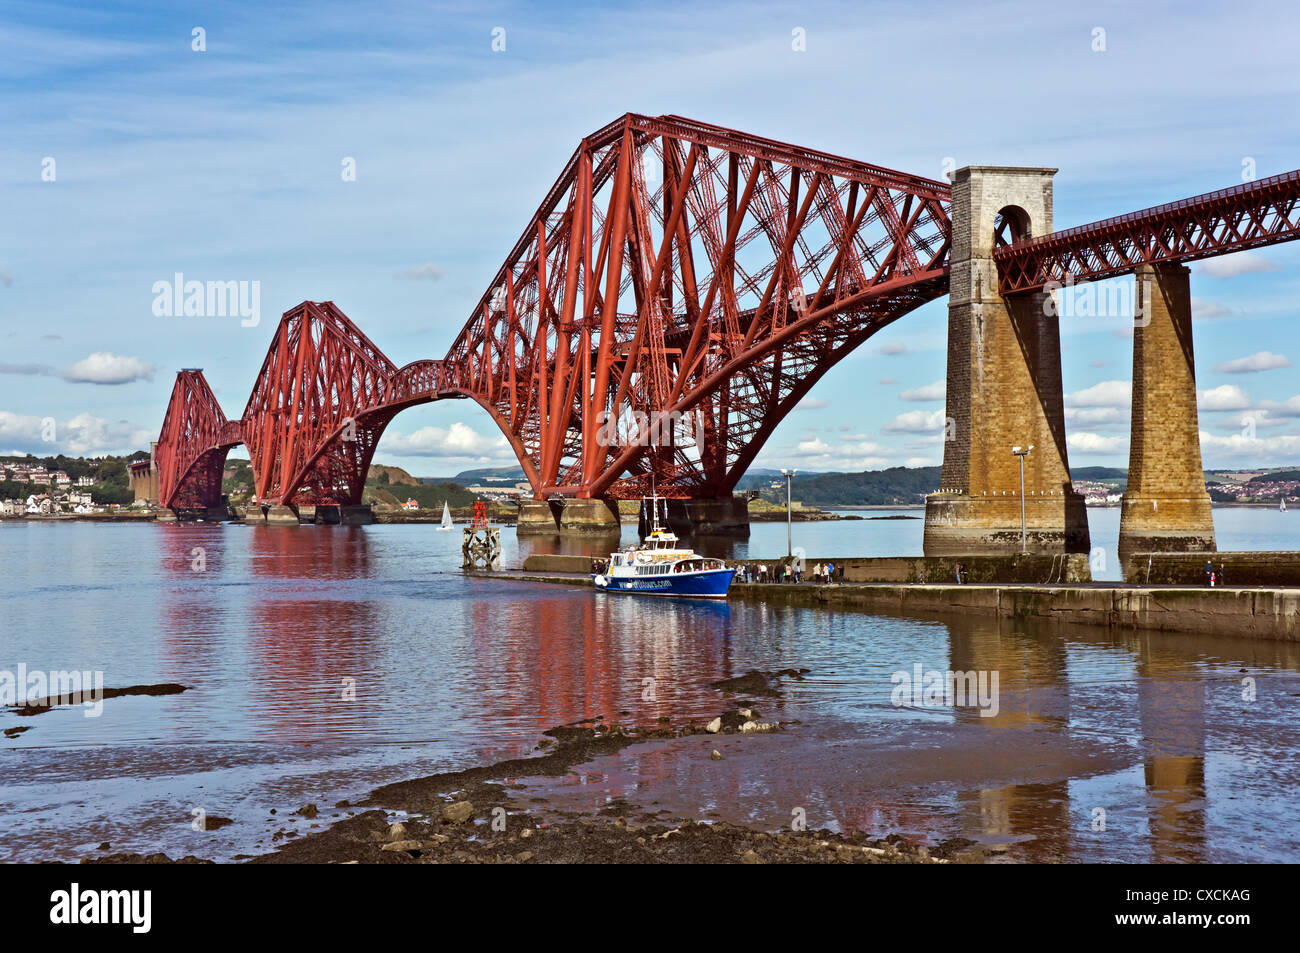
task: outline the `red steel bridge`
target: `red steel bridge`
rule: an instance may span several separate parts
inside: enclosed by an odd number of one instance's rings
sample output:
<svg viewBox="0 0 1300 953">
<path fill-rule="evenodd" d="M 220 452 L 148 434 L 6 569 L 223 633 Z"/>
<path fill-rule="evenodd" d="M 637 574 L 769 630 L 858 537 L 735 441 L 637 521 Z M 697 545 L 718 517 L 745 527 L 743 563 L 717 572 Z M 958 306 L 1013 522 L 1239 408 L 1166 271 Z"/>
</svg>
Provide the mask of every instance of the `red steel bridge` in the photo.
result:
<svg viewBox="0 0 1300 953">
<path fill-rule="evenodd" d="M 251 456 L 257 500 L 265 504 L 359 504 L 368 466 L 385 427 L 403 408 L 440 399 L 472 399 L 488 412 L 509 441 L 537 497 L 638 498 L 654 482 L 664 495 L 698 499 L 728 496 L 777 425 L 832 366 L 884 326 L 948 291 L 952 230 L 949 184 L 678 117 L 626 115 L 582 140 L 443 358 L 397 366 L 332 302 L 305 302 L 284 313 L 240 418 L 227 419 L 199 369 L 179 372 L 156 448 L 160 502 L 173 510 L 218 506 L 226 452 L 242 442 Z M 1084 281 L 1129 272 L 1143 264 L 1183 262 L 1300 237 L 1300 172 L 1294 172 L 1032 239 L 1007 220 L 994 253 L 1002 295 L 1034 292 L 1050 282 Z"/>
</svg>

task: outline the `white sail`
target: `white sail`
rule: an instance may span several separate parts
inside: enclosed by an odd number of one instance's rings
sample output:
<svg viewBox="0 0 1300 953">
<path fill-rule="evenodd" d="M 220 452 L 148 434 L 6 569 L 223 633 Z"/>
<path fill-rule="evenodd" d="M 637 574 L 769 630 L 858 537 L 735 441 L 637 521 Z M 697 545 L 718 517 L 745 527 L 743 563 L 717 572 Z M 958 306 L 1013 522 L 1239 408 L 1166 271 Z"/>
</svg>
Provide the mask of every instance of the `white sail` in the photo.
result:
<svg viewBox="0 0 1300 953">
<path fill-rule="evenodd" d="M 444 500 L 444 507 L 441 522 L 440 529 L 445 530 L 450 530 L 453 526 L 452 519 L 449 508 L 448 502 Z"/>
</svg>

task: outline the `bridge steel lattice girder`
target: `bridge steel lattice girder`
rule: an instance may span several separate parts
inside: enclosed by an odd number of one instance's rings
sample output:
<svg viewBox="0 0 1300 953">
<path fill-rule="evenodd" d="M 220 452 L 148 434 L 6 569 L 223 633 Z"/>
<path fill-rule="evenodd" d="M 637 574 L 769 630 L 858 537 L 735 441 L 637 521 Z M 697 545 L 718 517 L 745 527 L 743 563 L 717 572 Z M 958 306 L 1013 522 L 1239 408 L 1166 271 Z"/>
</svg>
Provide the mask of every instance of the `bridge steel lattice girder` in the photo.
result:
<svg viewBox="0 0 1300 953">
<path fill-rule="evenodd" d="M 1001 295 L 1014 295 L 1037 290 L 1050 283 L 1092 281 L 1132 272 L 1142 264 L 1183 263 L 1300 238 L 1300 169 L 1286 173 L 1003 246 L 994 251 Z"/>
</svg>

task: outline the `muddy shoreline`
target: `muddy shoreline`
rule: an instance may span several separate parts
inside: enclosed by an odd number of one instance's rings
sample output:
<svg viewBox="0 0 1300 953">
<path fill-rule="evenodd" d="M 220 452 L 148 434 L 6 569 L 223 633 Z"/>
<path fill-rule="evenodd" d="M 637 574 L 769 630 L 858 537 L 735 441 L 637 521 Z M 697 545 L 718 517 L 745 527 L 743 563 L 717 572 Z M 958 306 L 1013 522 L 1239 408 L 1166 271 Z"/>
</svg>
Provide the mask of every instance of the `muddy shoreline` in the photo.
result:
<svg viewBox="0 0 1300 953">
<path fill-rule="evenodd" d="M 800 679 L 807 669 L 785 669 L 778 672 L 753 671 L 712 685 L 720 694 L 720 714 L 710 721 L 673 725 L 666 718 L 651 726 L 623 725 L 602 715 L 546 730 L 533 755 L 382 785 L 356 803 L 341 801 L 327 809 L 311 803 L 283 815 L 284 823 L 272 838 L 280 845 L 269 853 L 232 859 L 256 864 L 349 863 L 981 863 L 987 850 L 964 838 L 952 838 L 929 848 L 913 844 L 896 834 L 873 839 L 860 832 L 842 834 L 823 829 L 764 830 L 718 820 L 708 821 L 616 797 L 594 810 L 574 810 L 542 791 L 544 782 L 573 775 L 578 767 L 638 745 L 694 739 L 706 743 L 733 735 L 773 735 L 799 731 L 800 722 L 762 722 L 762 702 L 780 695 L 782 679 Z M 109 845 L 101 845 L 102 854 L 81 859 L 84 864 L 212 863 L 194 855 L 173 859 L 164 854 L 108 853 Z M 724 756 L 715 748 L 707 757 L 720 761 Z"/>
</svg>

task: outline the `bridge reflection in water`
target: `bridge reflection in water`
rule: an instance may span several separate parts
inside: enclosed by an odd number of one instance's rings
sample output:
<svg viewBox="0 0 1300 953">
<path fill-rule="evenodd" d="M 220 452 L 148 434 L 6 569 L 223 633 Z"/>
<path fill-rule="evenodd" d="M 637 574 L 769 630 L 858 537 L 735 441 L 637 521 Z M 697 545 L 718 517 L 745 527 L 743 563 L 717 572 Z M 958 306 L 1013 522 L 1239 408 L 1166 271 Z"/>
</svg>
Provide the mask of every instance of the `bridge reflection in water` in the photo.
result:
<svg viewBox="0 0 1300 953">
<path fill-rule="evenodd" d="M 1039 860 L 1210 860 L 1230 858 L 1295 821 L 1296 809 L 1276 794 L 1298 779 L 1271 756 L 1300 740 L 1279 699 L 1299 689 L 1300 647 L 1248 645 L 1197 638 L 1125 638 L 1089 628 L 1048 628 L 962 617 L 942 623 L 747 603 L 713 605 L 606 597 L 587 590 L 479 580 L 459 574 L 457 546 L 419 527 L 156 527 L 162 573 L 158 605 L 164 677 L 196 686 L 164 730 L 181 736 L 267 745 L 270 764 L 290 747 L 322 746 L 364 776 L 367 764 L 392 764 L 391 746 L 404 746 L 402 778 L 528 754 L 548 727 L 594 717 L 626 724 L 705 722 L 735 702 L 708 685 L 747 670 L 807 666 L 807 680 L 785 682 L 782 697 L 756 699 L 764 719 L 801 722 L 787 732 L 763 738 L 710 736 L 633 746 L 555 780 L 526 782 L 561 803 L 596 809 L 611 798 L 774 828 L 790 825 L 792 806 L 806 809 L 809 826 L 894 832 L 932 843 L 958 835 Z M 891 705 L 891 675 L 920 663 L 927 669 L 999 673 L 998 713 L 985 718 L 975 709 L 901 709 Z M 1277 679 L 1253 707 L 1240 704 L 1239 668 Z M 196 547 L 206 555 L 205 573 L 192 569 Z M 1106 830 L 1093 830 L 1095 808 L 1105 810 Z M 707 758 L 713 746 L 726 751 L 723 762 Z M 345 679 L 354 679 L 355 697 L 344 698 Z M 250 789 L 270 780 L 253 770 Z"/>
</svg>

